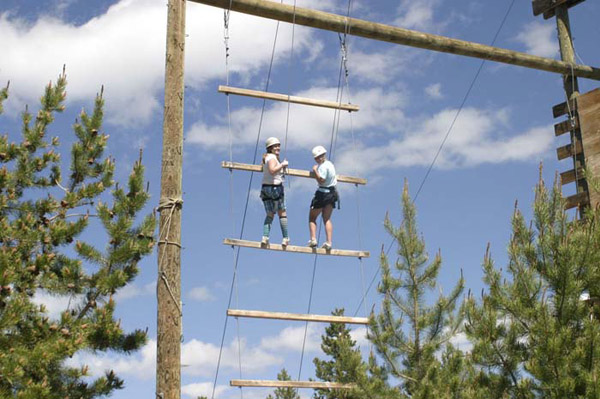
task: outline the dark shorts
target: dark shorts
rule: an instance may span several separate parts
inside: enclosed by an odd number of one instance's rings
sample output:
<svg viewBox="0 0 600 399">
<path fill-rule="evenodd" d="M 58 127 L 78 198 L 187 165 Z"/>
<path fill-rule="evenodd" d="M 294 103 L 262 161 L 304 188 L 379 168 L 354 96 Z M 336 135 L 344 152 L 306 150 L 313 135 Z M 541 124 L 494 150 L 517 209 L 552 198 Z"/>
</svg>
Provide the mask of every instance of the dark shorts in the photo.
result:
<svg viewBox="0 0 600 399">
<path fill-rule="evenodd" d="M 328 192 L 324 192 L 317 190 L 311 202 L 310 209 L 321 209 L 327 206 L 327 205 L 331 205 L 335 208 L 337 202 L 339 207 L 339 195 L 335 187 L 330 187 Z"/>
<path fill-rule="evenodd" d="M 284 189 L 283 185 L 263 185 L 261 189 L 260 196 L 263 202 L 265 209 L 266 213 L 276 213 L 279 211 L 286 211 L 285 202 L 285 198 Z"/>
</svg>

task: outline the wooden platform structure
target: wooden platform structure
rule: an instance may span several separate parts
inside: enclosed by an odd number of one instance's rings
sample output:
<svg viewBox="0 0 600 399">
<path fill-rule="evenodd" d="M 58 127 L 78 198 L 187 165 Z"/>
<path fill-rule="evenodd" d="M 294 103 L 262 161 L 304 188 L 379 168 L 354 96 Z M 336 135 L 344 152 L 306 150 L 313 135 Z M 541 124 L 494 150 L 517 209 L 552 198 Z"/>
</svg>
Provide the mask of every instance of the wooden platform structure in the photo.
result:
<svg viewBox="0 0 600 399">
<path fill-rule="evenodd" d="M 273 312 L 248 310 L 227 309 L 227 316 L 238 317 L 257 318 L 298 321 L 317 322 L 334 323 L 357 324 L 365 325 L 369 323 L 369 319 L 365 317 L 349 317 L 345 316 L 323 315 L 303 314 L 299 314 L 279 312 Z"/>
<path fill-rule="evenodd" d="M 297 104 L 321 107 L 344 110 L 350 112 L 355 112 L 359 111 L 359 106 L 353 104 L 331 101 L 314 99 L 269 92 L 246 89 L 220 85 L 218 88 L 218 92 L 243 96 L 279 101 Z"/>
<path fill-rule="evenodd" d="M 230 386 L 241 387 L 260 387 L 283 388 L 301 388 L 324 389 L 353 389 L 357 386 L 354 384 L 349 384 L 330 382 L 306 381 L 284 381 L 274 380 L 276 381 L 268 380 L 251 380 L 235 379 L 230 381 Z"/>
<path fill-rule="evenodd" d="M 262 173 L 263 169 L 263 165 L 258 165 L 241 163 L 225 161 L 222 161 L 221 166 L 227 169 L 247 171 L 258 172 Z M 362 185 L 367 185 L 367 179 L 362 178 L 343 175 L 336 175 L 337 181 L 341 183 L 348 183 Z M 313 171 L 304 170 L 287 168 L 286 174 L 291 176 L 309 178 L 314 178 L 315 176 Z"/>
<path fill-rule="evenodd" d="M 568 104 L 564 102 L 553 107 L 553 117 L 569 116 L 569 108 L 573 118 L 556 124 L 554 129 L 557 136 L 569 133 L 572 137 L 572 142 L 557 149 L 557 156 L 559 160 L 572 158 L 576 160 L 573 168 L 560 174 L 563 185 L 575 182 L 585 181 L 583 165 L 595 176 L 600 176 L 600 89 L 596 89 L 578 97 Z M 593 190 L 585 190 L 577 193 L 566 198 L 566 209 L 591 205 L 596 206 L 600 204 L 600 195 Z M 578 161 L 583 154 L 583 162 Z M 581 140 L 576 138 L 581 136 Z"/>
<path fill-rule="evenodd" d="M 316 254 L 320 255 L 343 256 L 349 257 L 368 258 L 370 255 L 369 251 L 352 250 L 334 249 L 328 250 L 321 248 L 313 248 L 306 246 L 299 246 L 289 245 L 285 247 L 279 244 L 274 244 L 262 245 L 261 242 L 237 239 L 226 238 L 222 243 L 226 245 L 243 247 L 276 251 L 290 252 L 293 253 Z"/>
<path fill-rule="evenodd" d="M 548 19 L 554 17 L 556 14 L 556 8 L 559 6 L 565 5 L 570 8 L 586 0 L 533 0 L 532 3 L 534 17 L 538 15 L 543 14 L 544 19 Z"/>
</svg>

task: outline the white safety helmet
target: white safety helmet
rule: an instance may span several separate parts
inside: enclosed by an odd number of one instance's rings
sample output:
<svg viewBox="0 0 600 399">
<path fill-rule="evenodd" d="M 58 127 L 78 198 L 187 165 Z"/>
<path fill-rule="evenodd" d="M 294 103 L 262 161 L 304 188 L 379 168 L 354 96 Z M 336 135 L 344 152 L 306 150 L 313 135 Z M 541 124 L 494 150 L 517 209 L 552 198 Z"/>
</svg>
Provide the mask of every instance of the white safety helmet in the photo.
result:
<svg viewBox="0 0 600 399">
<path fill-rule="evenodd" d="M 265 148 L 267 149 L 272 146 L 275 145 L 279 144 L 280 146 L 280 142 L 278 138 L 274 137 L 268 137 L 265 143 Z"/>
<path fill-rule="evenodd" d="M 324 147 L 319 145 L 313 148 L 312 151 L 313 158 L 316 158 L 322 155 L 327 153 L 327 151 Z"/>
</svg>

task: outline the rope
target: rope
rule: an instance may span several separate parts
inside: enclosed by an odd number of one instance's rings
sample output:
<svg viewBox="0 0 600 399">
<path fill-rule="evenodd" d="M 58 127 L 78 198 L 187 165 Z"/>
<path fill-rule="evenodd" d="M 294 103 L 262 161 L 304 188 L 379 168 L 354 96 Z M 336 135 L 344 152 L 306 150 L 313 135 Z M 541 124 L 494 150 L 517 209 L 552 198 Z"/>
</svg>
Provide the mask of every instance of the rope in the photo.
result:
<svg viewBox="0 0 600 399">
<path fill-rule="evenodd" d="M 182 247 L 180 243 L 169 240 L 172 218 L 175 209 L 181 209 L 184 201 L 180 198 L 160 198 L 159 205 L 156 210 L 159 214 L 164 210 L 170 210 L 164 222 L 166 229 L 161 229 L 164 235 L 159 237 L 158 244 L 174 245 L 180 248 Z M 159 274 L 160 278 L 164 283 L 167 290 L 172 300 L 175 304 L 179 312 L 180 318 L 183 314 L 182 309 L 182 302 L 176 298 L 163 267 L 167 250 L 163 250 L 158 264 L 159 268 Z M 180 326 L 180 335 L 182 341 L 183 339 L 183 327 L 181 321 Z"/>
<path fill-rule="evenodd" d="M 211 397 L 211 399 L 214 399 L 215 392 L 218 379 L 224 343 L 229 317 L 226 316 L 222 333 L 220 346 L 217 364 Z M 234 290 L 237 279 L 237 273 L 240 254 L 240 248 L 239 246 L 235 252 L 232 280 L 229 295 L 227 309 L 230 309 Z M 269 66 L 267 78 L 265 86 L 265 91 L 268 91 L 274 61 L 274 57 L 280 23 L 278 20 L 276 27 L 275 36 L 272 48 L 271 58 Z M 250 194 L 253 180 L 254 172 L 251 172 L 247 192 L 240 233 L 240 239 L 243 238 Z M 253 159 L 253 163 L 256 162 L 262 126 L 266 104 L 266 100 L 263 100 L 254 152 Z M 238 338 L 239 340 L 239 329 L 238 331 Z M 230 113 L 230 109 L 228 109 L 228 113 Z M 238 339 L 238 347 L 240 346 Z M 232 1 L 230 0 L 230 6 Z"/>
<path fill-rule="evenodd" d="M 476 73 L 473 78 L 457 112 L 444 138 L 439 147 L 437 152 L 426 173 L 412 202 L 416 203 L 417 199 L 438 157 L 442 150 L 444 145 L 453 129 L 454 125 L 464 106 L 476 81 L 477 80 L 486 61 L 482 60 Z M 498 28 L 490 45 L 494 45 L 513 7 L 515 0 L 512 0 Z M 367 290 L 367 295 L 381 269 L 377 268 Z M 395 238 L 391 238 L 389 245 L 385 255 L 388 256 Z M 358 305 L 356 313 L 365 300 L 364 296 Z"/>
<path fill-rule="evenodd" d="M 290 106 L 291 80 L 290 76 L 293 65 L 294 47 L 295 29 L 295 24 L 296 16 L 295 12 L 296 8 L 296 0 L 294 0 L 293 7 L 292 32 L 291 42 L 290 59 L 288 75 L 288 95 L 287 108 L 286 123 L 284 145 L 284 155 L 287 155 L 287 151 L 288 135 L 289 128 Z"/>
<path fill-rule="evenodd" d="M 333 161 L 335 149 L 335 144 L 337 144 L 337 140 L 336 138 L 339 131 L 340 112 L 340 108 L 336 108 L 334 112 L 333 124 L 332 128 L 330 144 L 330 152 L 329 159 Z M 345 58 L 347 52 L 343 51 L 338 80 L 338 88 L 336 98 L 336 100 L 340 106 L 342 101 L 343 85 L 341 84 L 342 68 L 346 66 Z M 313 270 L 307 312 L 309 315 L 311 310 L 315 279 L 318 260 L 318 255 L 314 255 Z M 298 376 L 298 380 L 300 380 L 302 371 L 308 327 L 308 321 L 305 325 L 299 369 Z M 321 220 L 318 231 L 317 240 L 319 242 L 322 228 L 322 222 Z M 345 42 L 345 36 L 349 30 L 348 23 L 348 18 L 346 18 L 346 24 L 344 36 L 344 44 Z M 349 0 L 348 11 L 347 17 L 349 17 L 351 0 Z M 346 67 L 345 72 L 347 77 L 348 72 Z"/>
</svg>

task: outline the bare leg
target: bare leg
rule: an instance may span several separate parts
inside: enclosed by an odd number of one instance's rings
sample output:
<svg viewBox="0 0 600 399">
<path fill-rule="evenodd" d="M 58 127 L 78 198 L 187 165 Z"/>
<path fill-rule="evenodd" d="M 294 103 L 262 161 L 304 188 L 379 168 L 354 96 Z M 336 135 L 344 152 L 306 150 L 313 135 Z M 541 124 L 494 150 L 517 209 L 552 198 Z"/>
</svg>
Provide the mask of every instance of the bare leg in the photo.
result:
<svg viewBox="0 0 600 399">
<path fill-rule="evenodd" d="M 321 212 L 321 209 L 310 209 L 309 214 L 309 225 L 310 239 L 316 241 L 316 222 L 317 218 Z"/>
<path fill-rule="evenodd" d="M 333 225 L 331 220 L 331 216 L 333 211 L 333 206 L 331 205 L 326 205 L 323 209 L 322 213 L 322 217 L 325 225 L 326 237 L 327 242 L 331 244 L 332 242 Z"/>
</svg>

